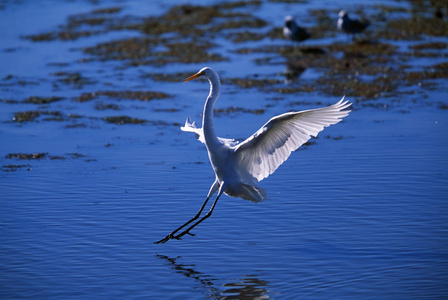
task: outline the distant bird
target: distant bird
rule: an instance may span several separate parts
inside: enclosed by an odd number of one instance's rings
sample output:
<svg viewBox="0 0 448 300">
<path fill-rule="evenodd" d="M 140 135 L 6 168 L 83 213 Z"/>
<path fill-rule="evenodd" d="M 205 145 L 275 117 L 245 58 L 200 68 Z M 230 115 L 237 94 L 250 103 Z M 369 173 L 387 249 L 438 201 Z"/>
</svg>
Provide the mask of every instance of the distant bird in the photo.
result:
<svg viewBox="0 0 448 300">
<path fill-rule="evenodd" d="M 350 19 L 348 14 L 345 10 L 341 10 L 339 14 L 339 17 L 337 23 L 337 27 L 338 29 L 343 31 L 346 33 L 351 35 L 360 33 L 365 30 L 365 28 L 369 26 L 369 22 L 368 21 L 364 22 L 358 21 L 360 20 Z"/>
<path fill-rule="evenodd" d="M 283 33 L 286 38 L 292 40 L 290 41 L 300 42 L 310 38 L 310 34 L 303 28 L 297 25 L 297 24 L 292 17 L 293 16 L 286 16 L 285 19 L 285 24 L 283 29 Z"/>
<path fill-rule="evenodd" d="M 215 179 L 201 208 L 195 216 L 156 243 L 164 243 L 171 239 L 179 239 L 186 234 L 193 235 L 189 232 L 196 226 L 209 217 L 212 213 L 220 196 L 224 193 L 230 196 L 237 197 L 255 202 L 262 201 L 266 196 L 266 191 L 258 186 L 257 183 L 271 174 L 289 157 L 292 152 L 328 126 L 340 122 L 350 111 L 346 109 L 352 104 L 342 98 L 339 102 L 327 107 L 296 112 L 288 112 L 272 118 L 254 134 L 240 144 L 231 139 L 224 139 L 217 136 L 214 129 L 213 114 L 214 105 L 220 94 L 221 83 L 218 74 L 211 68 L 205 67 L 195 74 L 187 78 L 184 82 L 204 76 L 210 82 L 210 91 L 205 103 L 202 120 L 202 128 L 198 128 L 188 118 L 182 130 L 195 133 L 200 141 L 205 144 L 211 164 L 215 173 Z M 200 218 L 201 214 L 212 195 L 218 192 L 215 200 L 207 214 Z"/>
</svg>

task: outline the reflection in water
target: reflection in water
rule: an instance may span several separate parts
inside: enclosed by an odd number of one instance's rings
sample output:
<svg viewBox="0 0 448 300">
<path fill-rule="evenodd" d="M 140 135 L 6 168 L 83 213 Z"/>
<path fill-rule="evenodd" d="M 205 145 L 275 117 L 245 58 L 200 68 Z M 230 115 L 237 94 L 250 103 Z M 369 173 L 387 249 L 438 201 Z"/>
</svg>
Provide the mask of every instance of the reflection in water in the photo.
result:
<svg viewBox="0 0 448 300">
<path fill-rule="evenodd" d="M 207 290 L 211 299 L 269 299 L 267 287 L 268 283 L 267 281 L 258 279 L 255 275 L 245 275 L 241 281 L 226 283 L 221 286 L 225 287 L 222 291 L 214 286 L 215 281 L 218 281 L 214 277 L 198 271 L 197 272 L 196 267 L 193 263 L 188 265 L 180 263 L 177 260 L 181 257 L 171 258 L 167 256 L 158 254 L 157 258 L 165 260 L 171 264 L 176 272 L 181 274 L 189 278 L 192 278 L 199 282 L 204 289 Z"/>
<path fill-rule="evenodd" d="M 245 275 L 243 279 L 239 282 L 232 283 L 228 283 L 223 285 L 226 289 L 222 293 L 222 299 L 267 299 L 271 298 L 267 295 L 268 290 L 266 288 L 268 281 L 258 279 L 255 275 Z"/>
<path fill-rule="evenodd" d="M 306 69 L 306 68 L 303 62 L 298 61 L 294 60 L 288 60 L 286 63 L 286 72 L 285 70 L 286 83 L 291 83 L 295 81 Z"/>
<path fill-rule="evenodd" d="M 188 265 L 182 264 L 176 261 L 181 257 L 171 258 L 167 256 L 163 255 L 157 254 L 157 258 L 162 259 L 168 261 L 172 265 L 174 270 L 178 273 L 182 274 L 188 278 L 192 278 L 199 282 L 204 288 L 209 291 L 210 298 L 215 299 L 220 299 L 220 291 L 216 288 L 213 285 L 214 278 L 203 273 L 199 272 L 195 270 L 196 265 Z"/>
</svg>

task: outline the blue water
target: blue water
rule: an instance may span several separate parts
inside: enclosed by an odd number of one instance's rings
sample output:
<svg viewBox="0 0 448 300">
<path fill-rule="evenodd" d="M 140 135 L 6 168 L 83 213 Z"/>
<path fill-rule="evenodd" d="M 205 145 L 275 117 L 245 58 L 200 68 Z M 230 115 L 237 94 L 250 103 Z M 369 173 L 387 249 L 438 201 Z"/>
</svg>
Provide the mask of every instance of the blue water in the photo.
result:
<svg viewBox="0 0 448 300">
<path fill-rule="evenodd" d="M 5 299 L 364 299 L 440 299 L 448 297 L 448 125 L 447 110 L 439 107 L 440 103 L 448 104 L 446 79 L 438 79 L 431 88 L 402 87 L 413 92 L 394 102 L 389 98 L 371 99 L 372 103 L 384 103 L 386 107 L 366 106 L 361 100 L 345 95 L 354 102 L 352 112 L 344 121 L 323 131 L 312 145 L 294 153 L 273 175 L 260 184 L 268 190 L 268 199 L 258 204 L 225 196 L 220 199 L 212 216 L 194 230 L 195 237 L 189 236 L 160 245 L 153 244 L 194 215 L 201 205 L 214 178 L 204 146 L 178 128 L 188 115 L 198 122 L 209 86 L 202 81 L 188 83 L 156 82 L 141 75 L 147 73 L 198 71 L 203 64 L 175 64 L 157 68 L 147 66 L 120 70 L 116 68 L 119 62 L 79 62 L 83 55 L 77 48 L 133 34 L 122 32 L 66 42 L 59 41 L 35 43 L 20 37 L 56 29 L 70 15 L 104 7 L 124 6 L 123 14 L 143 15 L 164 13 L 172 4 L 153 2 L 144 5 L 133 1 L 103 1 L 98 4 L 88 1 L 44 1 L 38 7 L 35 1 L 5 2 L 0 13 L 0 27 L 3 34 L 0 49 L 1 100 L 16 100 L 20 103 L 0 102 L 0 298 Z M 266 108 L 261 115 L 241 112 L 218 115 L 215 129 L 223 137 L 246 138 L 273 116 L 292 109 L 299 110 L 331 104 L 340 98 L 319 93 L 279 94 L 224 85 L 217 108 L 236 106 L 251 109 Z M 147 102 L 111 100 L 122 108 L 119 112 L 94 110 L 95 102 L 80 103 L 74 100 L 80 93 L 110 89 L 167 91 L 173 98 Z M 281 65 L 257 66 L 248 55 L 239 56 L 224 48 L 232 60 L 211 64 L 224 78 L 257 74 L 279 74 L 285 70 Z M 281 26 L 285 10 L 301 12 L 314 8 L 338 9 L 338 1 L 327 1 L 303 6 L 304 11 L 291 4 L 265 2 L 254 13 L 270 22 L 270 26 Z M 47 121 L 42 116 L 32 122 L 18 123 L 12 121 L 15 112 L 35 109 L 60 111 L 83 116 L 81 120 Z M 79 88 L 61 84 L 55 86 L 53 72 L 78 71 L 96 82 Z M 168 124 L 116 125 L 103 122 L 100 117 L 122 114 L 157 121 L 163 120 Z M 45 105 L 27 104 L 20 100 L 35 96 L 64 96 L 64 100 Z M 7 158 L 10 153 L 49 153 L 40 160 L 22 160 Z M 8 75 L 28 83 L 9 85 Z M 405 6 L 402 2 L 382 1 L 375 3 Z M 345 37 L 337 36 L 334 40 L 346 42 Z M 66 127 L 80 123 L 86 126 Z M 305 104 L 293 104 L 303 99 Z M 22 165 L 15 169 L 7 165 Z"/>
</svg>

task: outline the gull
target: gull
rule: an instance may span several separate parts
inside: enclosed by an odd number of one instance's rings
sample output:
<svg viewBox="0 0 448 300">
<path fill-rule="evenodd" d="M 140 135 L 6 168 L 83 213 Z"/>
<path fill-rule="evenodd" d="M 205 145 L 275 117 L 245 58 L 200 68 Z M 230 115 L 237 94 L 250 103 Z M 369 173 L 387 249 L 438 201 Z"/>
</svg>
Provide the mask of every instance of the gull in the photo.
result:
<svg viewBox="0 0 448 300">
<path fill-rule="evenodd" d="M 339 13 L 339 17 L 337 23 L 337 27 L 340 31 L 341 30 L 350 35 L 360 33 L 365 30 L 365 28 L 369 26 L 369 22 L 368 21 L 364 22 L 354 19 L 350 19 L 348 14 L 345 10 L 341 10 Z"/>
<path fill-rule="evenodd" d="M 283 28 L 283 35 L 288 39 L 295 42 L 300 42 L 310 38 L 310 34 L 303 28 L 297 25 L 292 16 L 286 16 L 285 19 L 285 24 Z"/>
</svg>

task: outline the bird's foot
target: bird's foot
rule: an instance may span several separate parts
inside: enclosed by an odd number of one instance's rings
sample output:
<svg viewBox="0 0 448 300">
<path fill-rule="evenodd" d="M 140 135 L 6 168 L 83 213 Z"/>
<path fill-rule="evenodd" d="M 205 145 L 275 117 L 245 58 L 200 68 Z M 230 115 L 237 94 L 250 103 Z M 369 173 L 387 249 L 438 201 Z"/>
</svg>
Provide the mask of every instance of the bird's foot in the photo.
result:
<svg viewBox="0 0 448 300">
<path fill-rule="evenodd" d="M 184 231 L 176 236 L 173 236 L 173 238 L 180 240 L 182 236 L 186 235 L 187 234 L 191 236 L 197 236 L 194 234 L 189 232 L 189 230 L 185 230 L 187 231 Z"/>
<path fill-rule="evenodd" d="M 171 239 L 182 240 L 182 238 L 181 237 L 187 234 L 191 236 L 196 236 L 196 235 L 191 233 L 187 230 L 186 230 L 177 235 L 173 235 L 173 233 L 171 233 L 162 239 L 153 243 L 157 244 L 161 244 L 165 243 Z"/>
<path fill-rule="evenodd" d="M 161 244 L 165 243 L 169 240 L 173 238 L 175 238 L 171 232 L 170 234 L 165 237 L 162 239 L 153 243 L 157 244 Z"/>
</svg>

